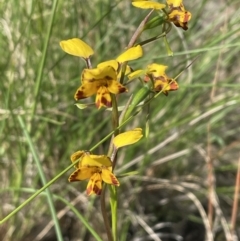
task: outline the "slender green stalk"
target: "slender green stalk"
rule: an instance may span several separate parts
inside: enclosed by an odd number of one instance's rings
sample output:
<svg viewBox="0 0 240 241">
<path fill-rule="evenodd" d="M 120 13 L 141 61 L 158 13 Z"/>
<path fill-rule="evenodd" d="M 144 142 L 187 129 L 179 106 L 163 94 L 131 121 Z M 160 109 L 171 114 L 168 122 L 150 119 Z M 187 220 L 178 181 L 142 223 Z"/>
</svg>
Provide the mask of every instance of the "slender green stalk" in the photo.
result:
<svg viewBox="0 0 240 241">
<path fill-rule="evenodd" d="M 116 241 L 117 241 L 117 200 L 117 194 L 116 187 L 114 186 L 110 186 L 110 204 L 111 208 L 112 224 L 112 230 L 113 240 Z M 119 125 L 118 107 L 116 99 L 116 98 L 115 94 L 112 98 L 112 105 L 113 109 L 112 113 L 113 125 L 113 130 L 116 130 L 114 134 L 115 134 L 115 136 L 119 134 L 119 129 L 117 129 Z M 116 153 L 113 160 L 113 170 L 116 165 L 117 157 Z M 110 146 L 111 149 L 109 151 L 112 153 L 107 153 L 112 155 L 113 151 L 114 151 L 113 146 L 111 141 Z"/>
<path fill-rule="evenodd" d="M 35 149 L 34 145 L 28 132 L 25 124 L 21 116 L 18 116 L 18 120 L 22 129 L 27 140 L 27 142 L 31 151 L 39 173 L 41 181 L 43 185 L 46 185 L 47 182 L 46 179 L 42 166 L 37 153 Z M 47 199 L 51 214 L 55 224 L 55 229 L 57 238 L 59 241 L 63 241 L 61 230 L 54 205 L 51 193 L 49 189 L 46 189 Z"/>
<path fill-rule="evenodd" d="M 171 49 L 166 36 L 163 37 L 164 41 L 167 51 L 168 56 L 173 56 L 173 51 Z"/>
<path fill-rule="evenodd" d="M 105 195 L 106 185 L 104 184 L 102 189 L 101 198 L 101 209 L 104 222 L 106 232 L 108 237 L 108 241 L 113 241 L 113 238 L 110 226 L 108 217 L 106 209 L 105 200 Z"/>
<path fill-rule="evenodd" d="M 117 226 L 118 214 L 117 209 L 118 205 L 117 194 L 117 189 L 116 187 L 111 185 L 110 187 L 109 185 L 110 193 L 110 202 L 112 218 L 112 228 L 113 240 L 116 241 L 118 240 L 118 233 Z"/>
<path fill-rule="evenodd" d="M 101 209 L 104 222 L 106 231 L 108 236 L 108 240 L 110 241 L 114 240 L 115 241 L 117 236 L 117 223 L 113 224 L 115 225 L 114 229 L 112 225 L 112 233 L 110 227 L 106 209 L 105 198 L 105 193 L 106 185 L 104 185 L 103 188 L 101 196 Z M 119 124 L 118 107 L 116 97 L 115 95 L 111 94 L 112 104 L 112 117 L 113 133 L 115 136 L 119 134 Z M 110 143 L 108 152 L 108 156 L 111 156 L 114 149 L 113 148 L 112 142 L 113 138 L 112 138 Z M 114 210 L 112 205 L 111 206 L 111 210 L 112 220 L 116 220 L 117 213 Z M 113 167 L 115 166 L 116 156 L 115 157 L 113 161 Z M 112 194 L 110 197 L 110 203 L 112 204 L 113 200 L 112 199 Z"/>
<path fill-rule="evenodd" d="M 112 156 L 113 151 L 114 153 L 114 148 L 112 143 L 113 139 L 113 137 L 117 135 L 119 134 L 119 122 L 118 107 L 116 97 L 115 95 L 111 94 L 112 104 L 112 120 L 113 130 L 115 130 L 110 143 L 108 152 L 108 156 Z M 113 161 L 113 169 L 114 169 L 116 162 L 116 158 L 115 158 L 111 161 Z"/>
<path fill-rule="evenodd" d="M 52 5 L 51 16 L 48 27 L 44 44 L 41 61 L 40 62 L 37 76 L 35 88 L 34 93 L 34 102 L 32 107 L 31 120 L 32 121 L 35 114 L 38 101 L 39 94 L 41 86 L 42 79 L 45 62 L 46 60 L 48 47 L 51 34 L 54 20 L 55 15 L 58 2 L 58 0 L 54 0 Z M 31 130 L 31 123 L 30 125 L 30 132 Z"/>
</svg>

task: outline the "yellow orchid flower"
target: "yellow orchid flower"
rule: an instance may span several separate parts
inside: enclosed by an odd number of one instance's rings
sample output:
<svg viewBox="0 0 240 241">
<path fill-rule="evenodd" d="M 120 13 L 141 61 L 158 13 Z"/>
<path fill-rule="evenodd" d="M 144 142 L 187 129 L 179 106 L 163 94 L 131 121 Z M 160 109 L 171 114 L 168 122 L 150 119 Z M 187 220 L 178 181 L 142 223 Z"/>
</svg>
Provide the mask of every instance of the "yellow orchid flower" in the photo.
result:
<svg viewBox="0 0 240 241">
<path fill-rule="evenodd" d="M 160 92 L 161 91 L 166 95 L 168 95 L 168 91 L 173 91 L 178 89 L 178 83 L 173 79 L 168 77 L 165 73 L 165 71 L 168 67 L 166 66 L 154 63 L 147 66 L 147 69 L 143 70 L 137 70 L 128 75 L 129 79 L 131 80 L 135 78 L 137 78 L 143 75 L 145 75 L 145 79 L 144 77 L 145 82 L 148 82 L 151 78 L 154 82 L 154 89 L 156 92 Z"/>
<path fill-rule="evenodd" d="M 128 49 L 114 60 L 106 61 L 100 64 L 94 69 L 84 69 L 82 73 L 81 78 L 82 84 L 77 90 L 74 97 L 78 100 L 86 98 L 96 94 L 96 99 L 95 101 L 97 108 L 101 108 L 103 106 L 107 107 L 111 107 L 112 102 L 110 93 L 117 94 L 127 92 L 127 88 L 126 88 L 117 81 L 121 74 L 120 71 L 122 62 L 125 62 L 140 58 L 143 54 L 142 47 L 139 45 Z M 95 53 L 90 46 L 80 39 L 76 38 L 65 40 L 60 42 L 60 46 L 66 53 L 84 58 L 88 62 L 89 57 Z M 128 65 L 125 73 L 127 74 L 131 71 Z M 79 108 L 85 108 L 85 106 L 80 105 Z"/>
<path fill-rule="evenodd" d="M 189 29 L 188 28 L 188 22 L 191 18 L 191 13 L 188 11 L 184 11 L 176 9 L 176 10 L 174 9 L 169 15 L 169 20 L 174 23 L 175 26 L 180 27 L 185 30 Z"/>
<path fill-rule="evenodd" d="M 154 81 L 154 89 L 156 92 L 160 92 L 161 91 L 166 95 L 168 95 L 168 91 L 173 91 L 178 89 L 178 83 L 173 79 L 168 77 L 165 73 L 165 71 L 168 67 L 166 66 L 154 63 L 147 66 L 147 76 L 145 79 L 147 82 L 149 77 L 153 79 Z"/>
<path fill-rule="evenodd" d="M 113 185 L 118 186 L 120 185 L 120 183 L 112 172 L 112 163 L 109 157 L 108 157 L 104 155 L 92 155 L 87 152 L 82 151 L 78 151 L 71 156 L 71 160 L 74 161 L 79 155 L 80 154 L 81 159 L 78 165 L 78 168 L 71 174 L 69 178 L 69 182 L 81 181 L 84 180 L 89 179 L 86 192 L 87 192 L 87 195 L 96 194 L 96 195 L 100 195 L 102 190 L 102 182 Z"/>
<path fill-rule="evenodd" d="M 159 10 L 165 8 L 165 6 L 167 5 L 156 2 L 152 1 L 135 1 L 131 3 L 133 4 L 132 5 L 139 8 L 146 9 L 152 9 Z"/>
<path fill-rule="evenodd" d="M 168 0 L 166 1 L 170 9 L 169 16 L 169 20 L 174 23 L 175 26 L 183 28 L 185 30 L 189 29 L 188 28 L 187 23 L 188 25 L 188 22 L 191 18 L 191 14 L 190 12 L 185 10 L 182 0 Z"/>
<path fill-rule="evenodd" d="M 69 54 L 72 55 L 84 58 L 84 59 L 88 59 L 90 56 L 94 54 L 94 52 L 92 48 L 90 46 L 80 39 L 76 38 L 72 38 L 74 39 L 65 40 L 60 42 L 60 45 L 63 50 L 64 51 Z"/>
<path fill-rule="evenodd" d="M 95 94 L 96 94 L 96 101 L 95 101 L 97 108 L 101 108 L 103 106 L 110 107 L 111 105 L 111 98 L 110 93 L 117 94 L 125 92 L 127 92 L 127 88 L 120 84 L 117 80 L 117 76 L 116 72 L 114 68 L 110 66 L 104 66 L 106 67 L 91 69 L 84 69 L 82 73 L 82 84 L 77 90 L 75 94 L 75 99 L 78 100 L 86 98 Z"/>
</svg>

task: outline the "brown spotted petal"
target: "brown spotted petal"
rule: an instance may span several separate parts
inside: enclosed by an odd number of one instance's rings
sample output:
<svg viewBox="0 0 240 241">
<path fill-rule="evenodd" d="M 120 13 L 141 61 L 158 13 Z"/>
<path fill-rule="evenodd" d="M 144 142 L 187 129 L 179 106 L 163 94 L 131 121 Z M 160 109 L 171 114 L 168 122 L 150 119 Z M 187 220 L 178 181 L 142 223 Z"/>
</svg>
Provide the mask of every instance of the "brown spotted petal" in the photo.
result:
<svg viewBox="0 0 240 241">
<path fill-rule="evenodd" d="M 189 29 L 188 28 L 188 22 L 191 18 L 191 13 L 187 11 L 183 11 L 178 9 L 174 9 L 169 15 L 169 20 L 172 21 L 175 25 L 175 26 L 183 28 L 185 30 Z"/>
<path fill-rule="evenodd" d="M 114 81 L 109 81 L 108 83 L 108 87 L 107 87 L 109 91 L 110 92 L 114 94 L 116 94 L 123 93 L 128 91 L 127 88 L 122 85 L 117 81 L 113 80 Z"/>
<path fill-rule="evenodd" d="M 87 193 L 87 195 L 95 194 L 97 195 L 101 195 L 102 187 L 102 181 L 101 174 L 97 172 L 98 173 L 93 174 L 88 183 L 86 191 Z"/>
<path fill-rule="evenodd" d="M 107 88 L 108 87 L 103 86 L 99 87 L 99 88 L 97 92 L 96 99 L 96 105 L 99 110 L 102 106 L 108 107 L 111 107 L 112 102 L 111 101 L 111 97 L 109 92 Z"/>
<path fill-rule="evenodd" d="M 107 168 L 103 168 L 102 171 L 102 175 L 101 173 L 102 179 L 105 183 L 106 183 L 117 186 L 120 186 L 120 184 L 118 180 L 112 172 Z"/>
<path fill-rule="evenodd" d="M 69 182 L 79 181 L 89 179 L 94 173 L 98 171 L 98 168 L 96 167 L 88 167 L 84 166 L 86 167 L 82 167 L 73 172 L 69 177 Z"/>
<path fill-rule="evenodd" d="M 161 78 L 161 76 L 157 78 L 154 85 L 154 89 L 156 92 L 160 92 L 161 90 L 165 95 L 169 95 L 168 94 L 169 91 L 173 91 L 178 89 L 178 85 L 176 81 L 174 79 L 166 78 L 166 76 L 162 76 Z"/>
</svg>

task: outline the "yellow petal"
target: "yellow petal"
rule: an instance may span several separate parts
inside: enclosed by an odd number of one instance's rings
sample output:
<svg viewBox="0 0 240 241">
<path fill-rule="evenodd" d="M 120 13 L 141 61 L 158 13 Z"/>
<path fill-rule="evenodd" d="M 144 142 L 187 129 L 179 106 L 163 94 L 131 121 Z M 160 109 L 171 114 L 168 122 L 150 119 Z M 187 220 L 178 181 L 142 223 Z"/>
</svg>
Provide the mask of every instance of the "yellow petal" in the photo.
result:
<svg viewBox="0 0 240 241">
<path fill-rule="evenodd" d="M 76 38 L 72 38 L 74 39 L 65 40 L 60 42 L 60 45 L 63 50 L 67 53 L 71 55 L 72 55 L 80 57 L 87 59 L 88 58 L 92 55 L 94 54 L 94 52 L 92 48 L 90 46 L 80 39 Z"/>
<path fill-rule="evenodd" d="M 130 48 L 123 53 L 119 56 L 118 56 L 116 60 L 121 63 L 128 61 L 134 60 L 139 58 L 143 55 L 143 51 L 141 46 L 139 44 L 138 46 Z"/>
<path fill-rule="evenodd" d="M 112 102 L 111 98 L 110 93 L 107 87 L 103 86 L 102 86 L 98 89 L 95 102 L 98 109 L 100 109 L 102 107 L 110 107 L 112 106 Z"/>
<path fill-rule="evenodd" d="M 112 172 L 106 168 L 103 168 L 102 171 L 101 176 L 103 181 L 106 183 L 117 186 L 120 186 L 120 184 L 118 180 Z"/>
<path fill-rule="evenodd" d="M 74 162 L 78 160 L 78 158 L 80 162 L 80 158 L 84 155 L 85 151 L 79 150 L 81 151 L 78 151 L 73 154 L 72 154 L 70 158 L 72 162 Z M 79 166 L 79 161 L 75 166 L 75 168 L 78 168 Z"/>
<path fill-rule="evenodd" d="M 143 135 L 142 134 L 142 129 L 140 128 L 135 128 L 134 130 L 128 131 L 125 132 L 118 135 L 114 138 L 113 143 L 116 148 L 119 148 L 125 146 L 130 145 L 135 143 L 141 139 Z"/>
<path fill-rule="evenodd" d="M 68 181 L 69 179 L 69 182 L 79 181 L 83 180 L 88 179 L 95 173 L 99 170 L 98 169 L 97 167 L 81 167 L 75 171 L 70 175 Z"/>
<path fill-rule="evenodd" d="M 178 7 L 182 4 L 182 0 L 166 0 L 166 1 L 168 5 L 172 5 L 172 7 Z"/>
<path fill-rule="evenodd" d="M 117 81 L 113 80 L 114 81 L 110 81 L 109 80 L 108 85 L 107 89 L 110 90 L 108 91 L 114 94 L 119 94 L 125 92 L 127 92 L 128 91 L 126 87 L 125 87 Z"/>
<path fill-rule="evenodd" d="M 95 173 L 90 179 L 88 183 L 86 191 L 87 193 L 87 195 L 96 194 L 96 195 L 100 195 L 102 190 L 102 181 L 101 174 L 99 173 Z"/>
<path fill-rule="evenodd" d="M 87 166 L 92 167 L 90 166 L 100 167 L 105 166 L 107 167 L 112 166 L 112 163 L 109 157 L 105 155 L 91 155 L 88 153 L 86 153 L 82 158 L 81 162 L 81 166 Z"/>
<path fill-rule="evenodd" d="M 165 6 L 167 5 L 156 2 L 148 1 L 138 1 L 136 2 L 132 2 L 132 5 L 139 8 L 146 9 L 153 9 L 157 10 L 165 8 Z"/>
<path fill-rule="evenodd" d="M 82 150 L 80 150 L 76 152 L 71 155 L 71 157 L 70 157 L 72 162 L 74 162 L 80 158 L 81 156 L 82 158 L 82 155 L 86 152 Z"/>
<path fill-rule="evenodd" d="M 147 71 L 148 73 L 153 75 L 155 77 L 161 76 L 165 74 L 165 70 L 169 67 L 167 66 L 162 65 L 154 63 L 149 65 L 148 64 Z"/>
<path fill-rule="evenodd" d="M 84 71 L 82 73 L 82 83 L 98 81 L 102 81 L 104 85 L 106 81 L 117 80 L 117 75 L 115 70 L 113 67 L 108 65 L 108 66 L 101 67 L 92 69 L 84 69 Z"/>
<path fill-rule="evenodd" d="M 96 66 L 98 67 L 96 68 L 102 68 L 108 66 L 109 66 L 113 67 L 116 72 L 118 72 L 120 66 L 118 62 L 115 60 L 111 60 L 103 62 L 102 62 Z"/>
<path fill-rule="evenodd" d="M 83 83 L 77 90 L 74 96 L 75 99 L 78 100 L 86 98 L 91 96 L 97 93 L 98 88 L 99 84 L 99 81 L 87 82 L 87 81 Z"/>
</svg>

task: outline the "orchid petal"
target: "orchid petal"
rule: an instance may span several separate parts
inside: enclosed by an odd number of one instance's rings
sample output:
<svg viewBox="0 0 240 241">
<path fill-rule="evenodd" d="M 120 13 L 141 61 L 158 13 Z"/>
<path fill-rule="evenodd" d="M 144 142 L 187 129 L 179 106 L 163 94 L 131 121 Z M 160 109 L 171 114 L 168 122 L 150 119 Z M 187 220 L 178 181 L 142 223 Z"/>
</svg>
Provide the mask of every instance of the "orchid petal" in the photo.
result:
<svg viewBox="0 0 240 241">
<path fill-rule="evenodd" d="M 119 56 L 118 56 L 116 60 L 121 63 L 128 61 L 134 60 L 139 58 L 142 57 L 143 53 L 142 47 L 139 45 L 138 45 L 135 47 L 130 48 L 123 53 Z"/>
<path fill-rule="evenodd" d="M 139 8 L 146 9 L 152 9 L 159 10 L 165 8 L 165 6 L 167 5 L 156 2 L 148 1 L 138 1 L 136 2 L 132 2 L 132 5 Z"/>
<path fill-rule="evenodd" d="M 142 129 L 140 128 L 135 128 L 134 130 L 128 131 L 125 132 L 118 135 L 113 139 L 113 143 L 116 148 L 118 148 L 129 145 L 133 144 L 137 142 L 141 139 L 143 135 L 142 134 Z"/>
<path fill-rule="evenodd" d="M 103 181 L 106 183 L 117 186 L 120 186 L 120 184 L 118 180 L 112 172 L 106 168 L 103 168 L 102 171 L 101 176 Z"/>
<path fill-rule="evenodd" d="M 70 175 L 68 181 L 69 179 L 69 182 L 79 181 L 83 180 L 88 179 L 95 173 L 97 172 L 98 168 L 96 167 L 81 167 L 75 171 Z"/>
<path fill-rule="evenodd" d="M 60 42 L 60 45 L 63 50 L 64 51 L 69 54 L 72 55 L 84 58 L 85 59 L 89 58 L 90 56 L 94 54 L 94 52 L 92 48 L 90 46 L 80 39 L 76 38 L 72 38 L 74 39 L 65 40 Z"/>
<path fill-rule="evenodd" d="M 96 195 L 100 195 L 102 190 L 102 181 L 101 174 L 99 173 L 95 173 L 91 178 L 88 183 L 86 191 L 87 193 L 87 195 L 96 194 Z"/>
</svg>

